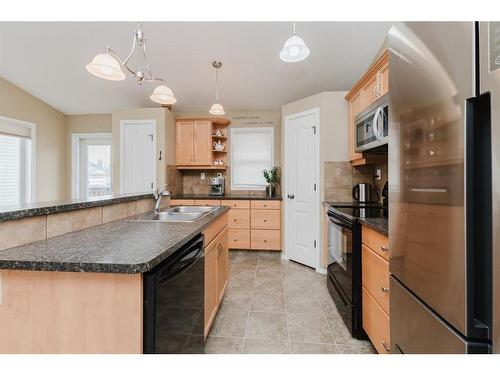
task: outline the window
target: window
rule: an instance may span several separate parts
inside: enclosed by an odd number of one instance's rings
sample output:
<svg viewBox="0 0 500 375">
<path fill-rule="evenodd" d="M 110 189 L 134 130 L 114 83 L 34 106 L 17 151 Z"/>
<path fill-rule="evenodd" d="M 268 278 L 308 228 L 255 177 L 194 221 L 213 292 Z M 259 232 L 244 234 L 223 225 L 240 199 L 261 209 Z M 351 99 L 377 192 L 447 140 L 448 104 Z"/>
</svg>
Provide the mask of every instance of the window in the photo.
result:
<svg viewBox="0 0 500 375">
<path fill-rule="evenodd" d="M 33 151 L 32 137 L 34 137 L 35 125 L 12 119 L 0 116 L 0 205 L 16 205 L 31 202 L 33 198 L 34 192 L 33 184 L 34 182 L 32 163 Z"/>
<path fill-rule="evenodd" d="M 231 190 L 265 190 L 266 182 L 262 175 L 262 170 L 274 167 L 274 128 L 269 127 L 263 128 L 235 128 L 231 129 Z"/>
<path fill-rule="evenodd" d="M 88 198 L 112 194 L 111 153 L 111 145 L 112 139 L 110 133 L 92 133 L 86 134 L 82 133 L 80 134 L 72 134 L 72 194 L 74 198 Z"/>
</svg>

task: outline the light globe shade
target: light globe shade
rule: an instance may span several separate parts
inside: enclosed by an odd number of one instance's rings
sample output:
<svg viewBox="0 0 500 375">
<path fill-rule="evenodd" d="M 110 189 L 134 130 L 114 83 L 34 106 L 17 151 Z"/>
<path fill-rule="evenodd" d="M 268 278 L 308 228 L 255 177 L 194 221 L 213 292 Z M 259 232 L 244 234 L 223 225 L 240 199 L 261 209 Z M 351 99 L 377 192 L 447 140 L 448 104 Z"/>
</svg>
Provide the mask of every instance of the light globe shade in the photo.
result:
<svg viewBox="0 0 500 375">
<path fill-rule="evenodd" d="M 213 104 L 209 111 L 210 114 L 215 115 L 224 115 L 225 113 L 225 112 L 221 104 L 217 103 Z"/>
<path fill-rule="evenodd" d="M 286 62 L 297 62 L 301 61 L 305 59 L 309 56 L 310 52 L 309 48 L 305 44 L 304 40 L 296 35 L 292 35 L 285 43 L 279 55 L 280 59 Z"/>
<path fill-rule="evenodd" d="M 113 57 L 107 53 L 103 53 L 95 56 L 93 60 L 88 64 L 86 66 L 87 71 L 96 76 L 107 80 L 118 81 L 124 80 L 126 77 L 122 70 L 118 61 Z"/>
<path fill-rule="evenodd" d="M 168 105 L 175 104 L 177 101 L 171 89 L 168 87 L 164 85 L 159 85 L 161 86 L 156 87 L 154 91 L 150 96 L 150 99 L 155 102 L 161 104 Z"/>
</svg>

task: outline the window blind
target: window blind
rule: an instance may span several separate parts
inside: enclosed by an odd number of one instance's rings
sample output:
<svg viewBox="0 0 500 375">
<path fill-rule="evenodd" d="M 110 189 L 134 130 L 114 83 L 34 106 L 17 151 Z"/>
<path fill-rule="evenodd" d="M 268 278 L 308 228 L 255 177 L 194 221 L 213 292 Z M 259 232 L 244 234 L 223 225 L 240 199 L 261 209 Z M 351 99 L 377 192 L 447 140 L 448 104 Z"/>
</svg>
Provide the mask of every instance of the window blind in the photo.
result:
<svg viewBox="0 0 500 375">
<path fill-rule="evenodd" d="M 0 134 L 0 205 L 15 205 L 20 203 L 21 191 L 21 145 L 19 137 Z"/>
<path fill-rule="evenodd" d="M 266 182 L 262 175 L 262 170 L 272 168 L 274 164 L 274 128 L 233 128 L 231 131 L 231 186 L 233 190 L 265 190 Z"/>
</svg>

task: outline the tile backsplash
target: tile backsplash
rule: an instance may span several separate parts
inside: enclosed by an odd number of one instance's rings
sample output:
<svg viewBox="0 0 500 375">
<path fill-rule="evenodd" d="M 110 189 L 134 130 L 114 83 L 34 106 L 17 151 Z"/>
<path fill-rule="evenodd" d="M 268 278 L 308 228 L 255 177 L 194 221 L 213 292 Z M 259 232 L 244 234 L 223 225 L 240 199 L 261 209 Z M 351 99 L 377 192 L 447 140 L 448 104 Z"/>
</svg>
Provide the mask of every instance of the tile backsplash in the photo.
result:
<svg viewBox="0 0 500 375">
<path fill-rule="evenodd" d="M 350 161 L 324 161 L 324 200 L 335 202 L 347 202 L 352 201 L 352 188 L 355 184 L 362 183 L 369 183 L 376 187 L 380 200 L 382 201 L 381 193 L 388 176 L 388 167 L 387 163 L 383 163 L 375 165 L 352 166 Z M 376 169 L 382 169 L 382 176 L 381 180 L 377 180 L 375 176 Z"/>
</svg>

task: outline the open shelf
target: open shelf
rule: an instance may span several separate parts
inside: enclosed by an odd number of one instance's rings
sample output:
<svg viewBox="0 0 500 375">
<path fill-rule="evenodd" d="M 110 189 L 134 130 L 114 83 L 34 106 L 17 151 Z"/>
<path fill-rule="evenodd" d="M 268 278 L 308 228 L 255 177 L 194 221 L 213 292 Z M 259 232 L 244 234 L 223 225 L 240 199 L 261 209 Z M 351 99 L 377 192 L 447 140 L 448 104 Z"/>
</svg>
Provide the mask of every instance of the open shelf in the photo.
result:
<svg viewBox="0 0 500 375">
<path fill-rule="evenodd" d="M 212 152 L 219 153 L 227 153 L 227 150 L 217 150 L 213 149 Z"/>
<path fill-rule="evenodd" d="M 227 137 L 225 136 L 219 136 L 212 134 L 212 138 L 215 139 L 223 140 L 227 140 Z"/>
<path fill-rule="evenodd" d="M 214 165 L 210 166 L 177 166 L 176 168 L 179 170 L 226 170 L 227 168 L 228 167 L 224 165 L 222 166 L 217 166 Z"/>
</svg>

